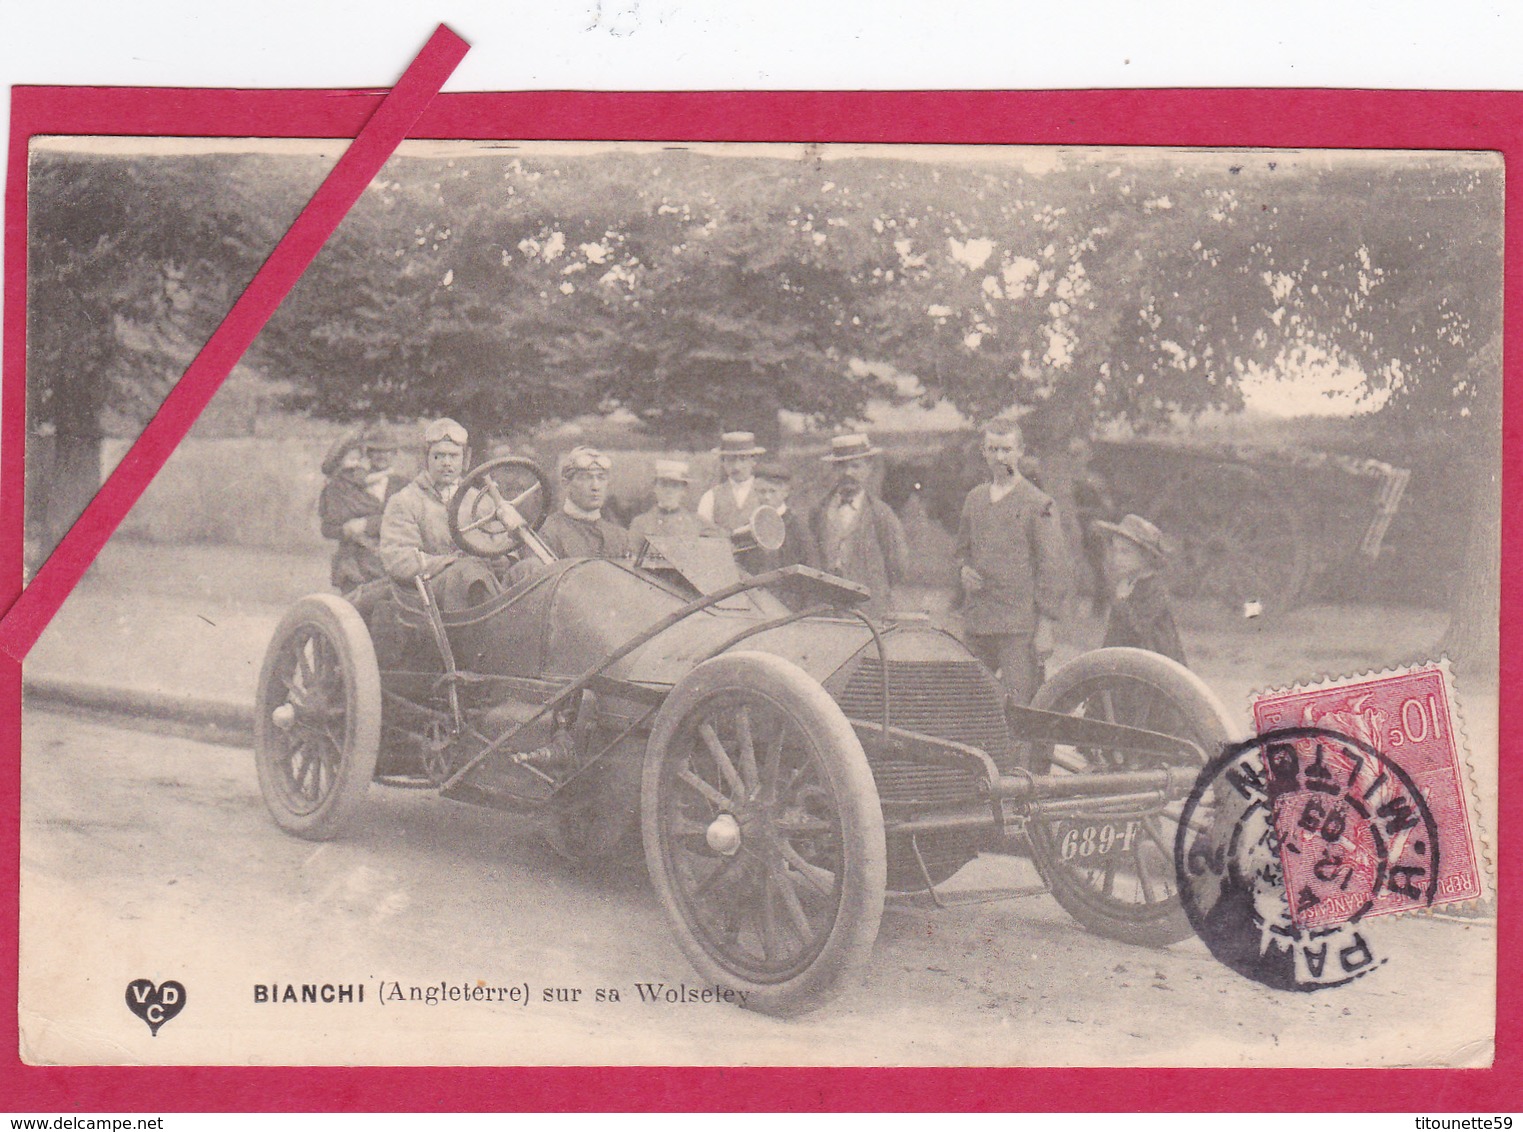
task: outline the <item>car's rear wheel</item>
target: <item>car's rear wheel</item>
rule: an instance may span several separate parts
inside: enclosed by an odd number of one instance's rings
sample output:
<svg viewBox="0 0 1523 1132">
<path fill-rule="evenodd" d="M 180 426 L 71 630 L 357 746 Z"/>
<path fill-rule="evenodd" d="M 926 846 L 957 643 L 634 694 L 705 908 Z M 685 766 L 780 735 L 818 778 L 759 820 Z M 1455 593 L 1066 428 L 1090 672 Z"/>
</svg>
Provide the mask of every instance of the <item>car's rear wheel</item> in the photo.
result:
<svg viewBox="0 0 1523 1132">
<path fill-rule="evenodd" d="M 1103 797 L 1058 816 L 1034 815 L 1027 826 L 1034 859 L 1058 903 L 1092 932 L 1124 942 L 1147 946 L 1166 946 L 1189 937 L 1191 928 L 1180 903 L 1173 851 L 1184 806 L 1182 800 L 1163 805 L 1108 803 Z M 1188 740 L 1199 750 L 1198 760 L 1083 745 L 1049 747 L 1033 752 L 1033 766 L 1056 776 L 1155 769 L 1171 765 L 1203 765 L 1229 741 L 1234 728 L 1222 705 L 1198 677 L 1171 659 L 1140 649 L 1107 648 L 1080 655 L 1054 672 L 1032 701 L 1035 708 L 1137 727 Z M 1191 823 L 1209 821 L 1197 812 Z"/>
<path fill-rule="evenodd" d="M 338 836 L 361 803 L 375 771 L 381 726 L 381 687 L 376 656 L 365 624 L 351 604 L 333 595 L 315 593 L 298 601 L 281 620 L 265 655 L 258 686 L 254 720 L 256 765 L 262 795 L 276 823 L 289 832 L 316 841 Z"/>
<path fill-rule="evenodd" d="M 670 695 L 657 717 L 647 749 L 641 792 L 643 841 L 652 881 L 685 954 L 705 978 L 739 993 L 737 1003 L 769 1013 L 792 1014 L 816 1008 L 842 989 L 844 980 L 867 960 L 882 917 L 886 870 L 883 820 L 871 772 L 859 740 L 835 701 L 801 669 L 780 657 L 740 651 L 712 659 L 696 667 Z"/>
</svg>

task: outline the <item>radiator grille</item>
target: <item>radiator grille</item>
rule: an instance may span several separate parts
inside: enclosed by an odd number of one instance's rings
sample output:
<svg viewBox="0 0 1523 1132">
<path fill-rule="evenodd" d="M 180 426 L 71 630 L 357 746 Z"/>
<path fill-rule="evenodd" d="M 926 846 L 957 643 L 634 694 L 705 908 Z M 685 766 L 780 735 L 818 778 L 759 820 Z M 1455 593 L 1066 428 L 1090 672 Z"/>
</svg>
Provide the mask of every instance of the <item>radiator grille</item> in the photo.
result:
<svg viewBox="0 0 1523 1132">
<path fill-rule="evenodd" d="M 1003 712 L 1003 690 L 982 665 L 972 661 L 889 661 L 888 673 L 891 725 L 980 748 L 1004 771 L 1013 767 L 1017 756 Z M 869 757 L 880 796 L 885 804 L 929 806 L 964 803 L 976 797 L 976 773 L 958 768 Z M 846 715 L 874 723 L 882 718 L 882 668 L 875 656 L 863 659 L 837 701 Z"/>
</svg>

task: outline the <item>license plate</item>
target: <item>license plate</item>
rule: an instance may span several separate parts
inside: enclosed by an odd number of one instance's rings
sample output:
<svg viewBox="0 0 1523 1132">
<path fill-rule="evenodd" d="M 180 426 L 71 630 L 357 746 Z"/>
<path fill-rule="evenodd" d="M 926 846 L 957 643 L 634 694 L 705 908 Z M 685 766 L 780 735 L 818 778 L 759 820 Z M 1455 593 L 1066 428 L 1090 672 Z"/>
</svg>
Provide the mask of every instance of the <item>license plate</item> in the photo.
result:
<svg viewBox="0 0 1523 1132">
<path fill-rule="evenodd" d="M 1082 864 L 1130 854 L 1143 834 L 1141 818 L 1127 818 L 1107 821 L 1091 820 L 1064 821 L 1058 824 L 1056 838 L 1060 860 L 1066 863 Z"/>
</svg>

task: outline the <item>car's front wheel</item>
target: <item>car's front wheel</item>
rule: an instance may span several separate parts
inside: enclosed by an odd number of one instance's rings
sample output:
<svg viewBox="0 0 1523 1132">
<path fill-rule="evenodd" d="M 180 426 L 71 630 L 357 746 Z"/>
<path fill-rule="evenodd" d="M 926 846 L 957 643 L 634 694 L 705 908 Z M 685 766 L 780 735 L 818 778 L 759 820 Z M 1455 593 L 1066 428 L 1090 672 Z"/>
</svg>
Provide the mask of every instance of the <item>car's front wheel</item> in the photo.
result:
<svg viewBox="0 0 1523 1132">
<path fill-rule="evenodd" d="M 669 696 L 657 717 L 648 745 L 641 791 L 642 833 L 651 879 L 685 954 L 704 977 L 733 992 L 735 1003 L 773 1014 L 794 1014 L 815 1008 L 841 990 L 846 979 L 866 961 L 880 925 L 885 889 L 885 831 L 873 777 L 858 738 L 835 701 L 806 673 L 781 657 L 737 651 L 698 665 Z"/>
<path fill-rule="evenodd" d="M 377 660 L 366 626 L 353 606 L 335 595 L 313 594 L 298 601 L 281 620 L 268 647 L 259 678 L 254 720 L 256 765 L 262 795 L 275 821 L 286 831 L 315 841 L 337 837 L 359 806 L 375 772 L 381 727 L 381 689 Z"/>
</svg>

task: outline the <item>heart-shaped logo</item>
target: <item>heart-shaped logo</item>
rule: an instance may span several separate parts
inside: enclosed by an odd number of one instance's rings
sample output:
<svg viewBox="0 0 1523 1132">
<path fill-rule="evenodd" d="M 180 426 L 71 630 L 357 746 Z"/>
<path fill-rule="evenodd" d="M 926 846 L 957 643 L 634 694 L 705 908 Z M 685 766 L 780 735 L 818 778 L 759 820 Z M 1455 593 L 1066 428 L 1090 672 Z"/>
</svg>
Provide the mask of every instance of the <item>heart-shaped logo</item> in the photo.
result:
<svg viewBox="0 0 1523 1132">
<path fill-rule="evenodd" d="M 139 978 L 129 983 L 126 990 L 126 1003 L 129 1009 L 149 1026 L 152 1036 L 156 1037 L 159 1028 L 174 1017 L 184 1008 L 186 1001 L 186 990 L 179 981 L 169 980 L 157 986 L 149 979 Z"/>
</svg>

